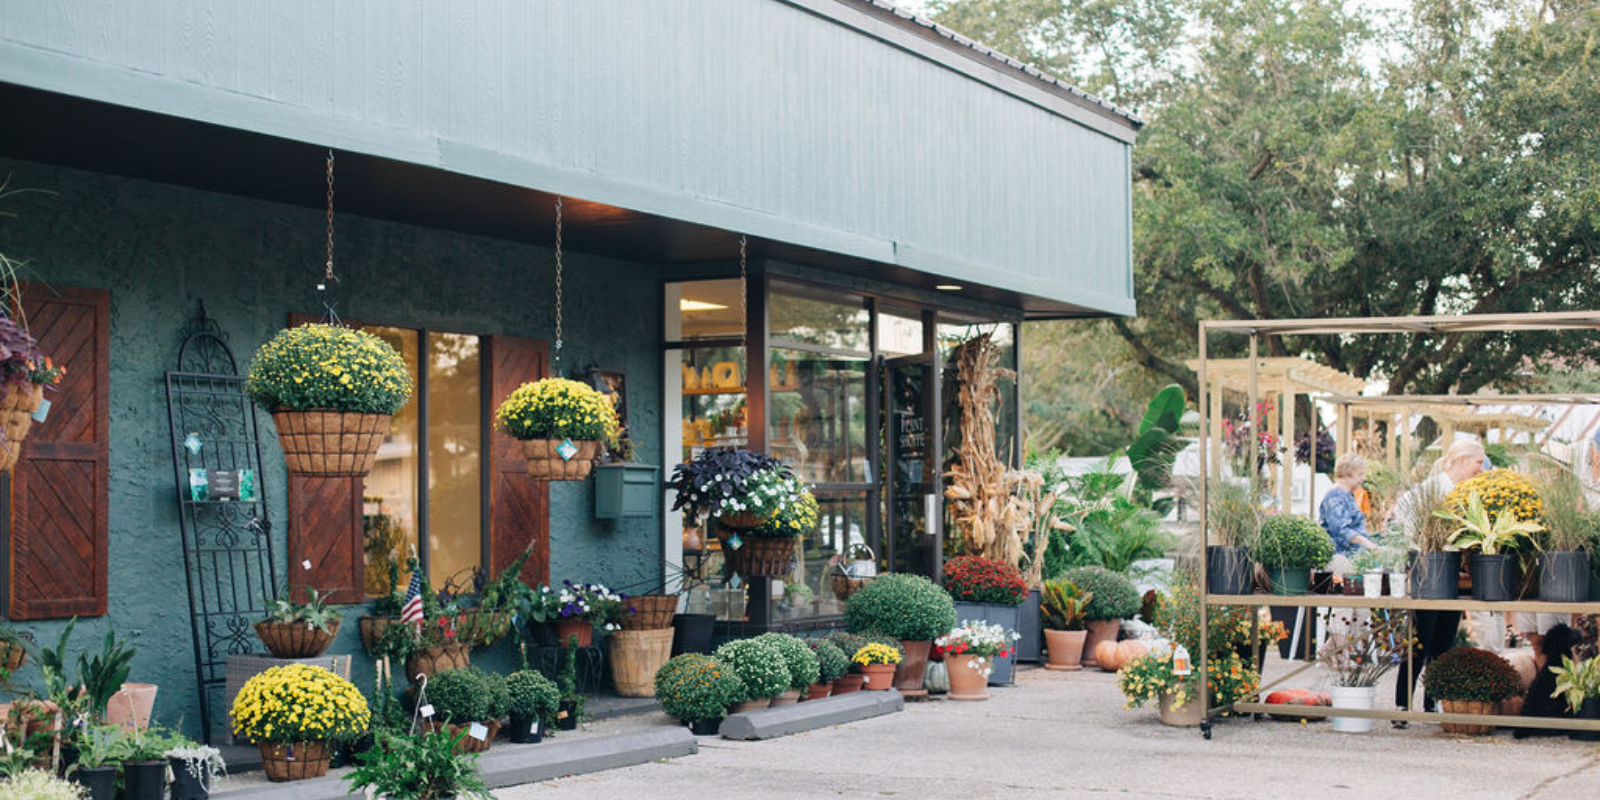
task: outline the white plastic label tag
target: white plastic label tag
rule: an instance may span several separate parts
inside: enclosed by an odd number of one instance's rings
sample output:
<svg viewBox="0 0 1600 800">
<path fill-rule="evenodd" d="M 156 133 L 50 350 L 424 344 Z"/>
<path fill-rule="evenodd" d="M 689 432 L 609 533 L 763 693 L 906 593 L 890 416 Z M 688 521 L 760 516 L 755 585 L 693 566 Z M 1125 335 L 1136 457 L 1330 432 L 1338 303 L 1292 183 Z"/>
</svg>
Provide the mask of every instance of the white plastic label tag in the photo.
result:
<svg viewBox="0 0 1600 800">
<path fill-rule="evenodd" d="M 422 717 L 431 719 L 434 715 L 434 707 L 430 704 L 426 704 L 420 707 L 419 712 Z"/>
<path fill-rule="evenodd" d="M 1173 660 L 1173 674 L 1180 676 L 1186 676 L 1193 672 L 1190 655 L 1186 648 L 1181 644 L 1174 647 Z"/>
<path fill-rule="evenodd" d="M 488 728 L 481 723 L 473 722 L 469 728 L 468 733 L 469 737 L 481 741 L 486 740 L 488 735 Z"/>
</svg>

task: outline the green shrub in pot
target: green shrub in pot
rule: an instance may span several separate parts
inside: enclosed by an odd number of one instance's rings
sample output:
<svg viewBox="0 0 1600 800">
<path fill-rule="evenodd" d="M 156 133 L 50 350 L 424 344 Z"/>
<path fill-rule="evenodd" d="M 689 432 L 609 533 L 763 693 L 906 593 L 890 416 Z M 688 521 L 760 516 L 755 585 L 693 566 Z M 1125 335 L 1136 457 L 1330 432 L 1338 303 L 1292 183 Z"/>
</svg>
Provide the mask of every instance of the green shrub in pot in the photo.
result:
<svg viewBox="0 0 1600 800">
<path fill-rule="evenodd" d="M 846 674 L 850 671 L 850 658 L 831 641 L 824 639 L 816 639 L 807 643 L 817 659 L 819 670 L 818 683 L 830 683 Z"/>
<path fill-rule="evenodd" d="M 791 680 L 790 673 L 782 651 L 770 642 L 756 639 L 745 639 L 726 642 L 715 651 L 714 657 L 731 671 L 741 684 L 742 690 L 736 702 L 758 700 L 774 697 L 789 689 Z"/>
<path fill-rule="evenodd" d="M 462 669 L 444 670 L 434 674 L 427 684 L 426 695 L 428 702 L 434 706 L 435 719 L 459 724 L 492 720 L 504 716 L 510 704 L 510 699 L 504 679 L 475 667 Z"/>
<path fill-rule="evenodd" d="M 505 682 L 509 702 L 508 713 L 513 718 L 538 719 L 547 730 L 556 724 L 560 695 L 555 683 L 537 671 L 524 669 L 506 675 Z"/>
<path fill-rule="evenodd" d="M 919 575 L 888 573 L 867 584 L 851 595 L 846 604 L 844 619 L 847 630 L 856 633 L 878 633 L 904 641 L 930 641 L 946 633 L 954 626 L 956 617 L 955 607 L 950 593 L 927 578 Z"/>
<path fill-rule="evenodd" d="M 1133 583 L 1121 574 L 1099 567 L 1087 566 L 1070 570 L 1061 577 L 1093 596 L 1083 611 L 1084 618 L 1089 621 L 1099 621 L 1131 618 L 1137 614 L 1141 607 L 1141 597 Z"/>
<path fill-rule="evenodd" d="M 820 672 L 820 666 L 814 653 L 803 641 L 791 635 L 778 632 L 770 632 L 754 638 L 766 642 L 777 650 L 782 656 L 789 674 L 789 689 L 804 690 L 812 684 L 817 683 Z"/>
<path fill-rule="evenodd" d="M 661 702 L 661 710 L 685 722 L 720 719 L 728 715 L 728 706 L 740 701 L 744 694 L 744 686 L 730 668 L 715 658 L 701 653 L 685 653 L 664 664 L 656 672 L 656 699 Z"/>
<path fill-rule="evenodd" d="M 1322 527 L 1305 516 L 1289 514 L 1280 514 L 1267 518 L 1263 523 L 1259 538 L 1251 554 L 1263 567 L 1286 569 L 1310 569 L 1324 566 L 1334 555 L 1332 540 Z"/>
</svg>

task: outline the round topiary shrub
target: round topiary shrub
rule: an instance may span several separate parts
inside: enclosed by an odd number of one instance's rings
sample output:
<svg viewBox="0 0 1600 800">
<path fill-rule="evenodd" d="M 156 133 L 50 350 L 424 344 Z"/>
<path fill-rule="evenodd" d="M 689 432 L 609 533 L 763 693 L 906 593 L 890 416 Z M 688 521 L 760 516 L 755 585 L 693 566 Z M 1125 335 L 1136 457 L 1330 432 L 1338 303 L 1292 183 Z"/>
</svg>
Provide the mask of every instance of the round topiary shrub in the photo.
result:
<svg viewBox="0 0 1600 800">
<path fill-rule="evenodd" d="M 721 719 L 726 715 L 728 706 L 739 701 L 744 691 L 740 681 L 725 665 L 713 657 L 696 653 L 686 653 L 673 658 L 659 669 L 655 677 L 655 696 L 667 714 L 685 722 Z"/>
<path fill-rule="evenodd" d="M 1252 548 L 1252 556 L 1260 564 L 1269 568 L 1292 569 L 1310 569 L 1324 566 L 1335 555 L 1332 540 L 1322 527 L 1305 516 L 1288 514 L 1279 514 L 1268 518 L 1263 522 L 1257 543 Z"/>
<path fill-rule="evenodd" d="M 1461 701 L 1500 702 L 1522 693 L 1522 685 L 1518 674 L 1506 659 L 1491 651 L 1470 647 L 1458 647 L 1446 652 L 1428 666 L 1422 677 L 1427 695 L 1432 699 Z"/>
<path fill-rule="evenodd" d="M 778 632 L 769 632 L 755 638 L 765 641 L 781 653 L 789 674 L 789 689 L 801 690 L 818 681 L 820 669 L 817 659 L 811 649 L 801 640 L 791 635 Z"/>
<path fill-rule="evenodd" d="M 1061 576 L 1082 590 L 1094 594 L 1084 611 L 1084 619 L 1091 621 L 1098 621 L 1131 618 L 1141 610 L 1141 598 L 1135 586 L 1123 575 L 1098 566 L 1084 566 L 1069 571 Z"/>
<path fill-rule="evenodd" d="M 508 714 L 513 717 L 539 719 L 547 727 L 555 725 L 559 703 L 559 690 L 553 682 L 538 672 L 531 670 L 520 670 L 505 677 L 505 684 L 509 699 Z"/>
<path fill-rule="evenodd" d="M 1020 605 L 1028 594 L 1028 587 L 1020 570 L 1010 563 L 976 556 L 960 556 L 946 561 L 943 569 L 945 587 L 954 600 L 963 602 Z"/>
<path fill-rule="evenodd" d="M 765 699 L 779 695 L 789 688 L 791 679 L 788 667 L 782 652 L 768 641 L 756 639 L 744 639 L 725 643 L 716 650 L 714 655 L 740 682 L 742 690 L 736 702 Z"/>
<path fill-rule="evenodd" d="M 505 681 L 499 676 L 487 673 L 475 667 L 465 669 L 445 670 L 435 673 L 428 682 L 426 692 L 427 701 L 434 706 L 435 719 L 457 723 L 492 720 L 504 715 L 510 703 Z"/>
<path fill-rule="evenodd" d="M 950 593 L 925 577 L 909 574 L 890 573 L 879 577 L 852 594 L 846 604 L 844 621 L 848 630 L 859 633 L 878 633 L 903 641 L 929 641 L 949 631 L 955 622 L 955 607 Z"/>
<path fill-rule="evenodd" d="M 816 639 L 808 642 L 809 647 L 813 652 L 817 660 L 819 668 L 818 683 L 830 683 L 848 673 L 850 669 L 850 658 L 832 642 L 825 639 Z"/>
</svg>

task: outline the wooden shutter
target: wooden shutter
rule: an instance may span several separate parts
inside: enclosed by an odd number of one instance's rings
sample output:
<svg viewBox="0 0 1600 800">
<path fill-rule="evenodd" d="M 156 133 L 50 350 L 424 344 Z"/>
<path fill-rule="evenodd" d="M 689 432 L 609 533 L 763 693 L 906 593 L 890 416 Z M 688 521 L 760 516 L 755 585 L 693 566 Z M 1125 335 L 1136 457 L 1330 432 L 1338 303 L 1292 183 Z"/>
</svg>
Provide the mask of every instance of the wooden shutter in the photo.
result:
<svg viewBox="0 0 1600 800">
<path fill-rule="evenodd" d="M 490 503 L 489 560 L 492 573 L 498 575 L 532 542 L 536 550 L 524 566 L 521 574 L 524 581 L 532 585 L 549 581 L 550 548 L 549 539 L 549 488 L 547 483 L 533 480 L 528 473 L 520 443 L 495 427 L 491 434 L 489 451 Z M 490 410 L 522 383 L 548 376 L 548 354 L 545 342 L 508 336 L 487 336 Z"/>
<path fill-rule="evenodd" d="M 29 620 L 75 616 L 101 616 L 106 613 L 108 593 L 109 294 L 101 290 L 55 287 L 36 284 L 23 287 L 23 306 L 30 329 L 47 355 L 69 369 L 57 392 L 45 392 L 52 405 L 45 423 L 35 423 L 10 480 L 9 607 L 11 618 Z"/>
<path fill-rule="evenodd" d="M 291 597 L 302 603 L 308 598 L 305 587 L 312 587 L 335 603 L 359 603 L 365 601 L 363 542 L 364 524 L 362 503 L 364 479 L 359 477 L 323 478 L 290 475 L 288 481 L 288 572 Z M 291 326 L 320 321 L 317 317 L 292 313 L 289 322 Z M 362 327 L 359 321 L 344 319 L 343 324 L 355 328 Z"/>
</svg>

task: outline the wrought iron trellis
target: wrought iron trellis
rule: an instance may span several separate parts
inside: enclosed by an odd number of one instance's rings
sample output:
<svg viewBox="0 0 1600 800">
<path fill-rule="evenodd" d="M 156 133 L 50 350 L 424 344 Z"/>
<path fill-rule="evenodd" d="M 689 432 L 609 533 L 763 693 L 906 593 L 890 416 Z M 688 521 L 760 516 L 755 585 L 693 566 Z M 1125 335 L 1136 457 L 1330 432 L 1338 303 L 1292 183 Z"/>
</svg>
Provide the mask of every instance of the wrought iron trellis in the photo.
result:
<svg viewBox="0 0 1600 800">
<path fill-rule="evenodd" d="M 224 689 L 227 656 L 255 651 L 254 621 L 264 616 L 266 599 L 277 595 L 278 589 L 255 412 L 244 391 L 244 380 L 219 325 L 207 316 L 202 303 L 197 315 L 184 326 L 175 370 L 165 372 L 170 429 L 202 724 L 207 742 L 213 736 L 212 702 Z M 191 469 L 254 471 L 255 495 L 253 500 L 193 500 L 189 481 Z M 192 433 L 199 442 L 198 452 L 186 444 Z"/>
</svg>

